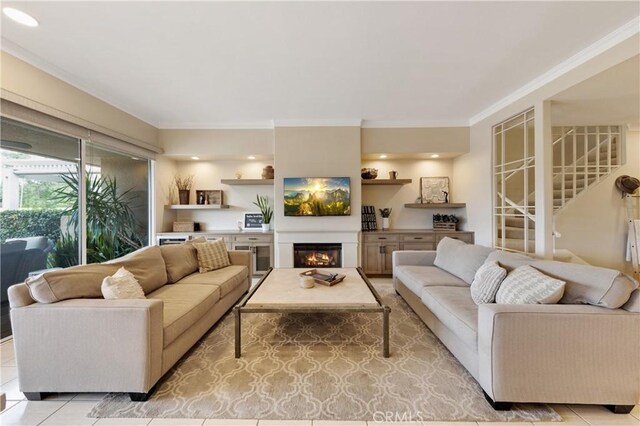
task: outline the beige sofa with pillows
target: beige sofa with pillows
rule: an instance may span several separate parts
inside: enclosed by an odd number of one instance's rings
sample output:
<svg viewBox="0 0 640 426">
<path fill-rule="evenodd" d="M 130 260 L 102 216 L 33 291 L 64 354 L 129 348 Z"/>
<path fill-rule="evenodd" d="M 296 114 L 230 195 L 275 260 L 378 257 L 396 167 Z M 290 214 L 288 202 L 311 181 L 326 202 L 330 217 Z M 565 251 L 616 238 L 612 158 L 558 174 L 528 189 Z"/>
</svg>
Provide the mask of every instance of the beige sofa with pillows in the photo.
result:
<svg viewBox="0 0 640 426">
<path fill-rule="evenodd" d="M 520 254 L 509 253 L 445 238 L 439 244 L 436 251 L 397 251 L 393 253 L 393 279 L 395 289 L 482 387 L 488 400 L 495 409 L 510 409 L 512 403 L 576 403 L 607 405 L 613 412 L 628 413 L 640 400 L 640 291 L 636 281 L 618 271 L 598 267 L 534 259 Z"/>
<path fill-rule="evenodd" d="M 39 400 L 46 392 L 127 392 L 133 400 L 146 400 L 159 380 L 242 296 L 250 287 L 251 256 L 249 251 L 227 251 L 223 242 L 208 242 L 198 239 L 184 244 L 148 247 L 107 263 L 78 266 L 46 273 L 8 288 L 20 390 L 31 400 Z"/>
</svg>

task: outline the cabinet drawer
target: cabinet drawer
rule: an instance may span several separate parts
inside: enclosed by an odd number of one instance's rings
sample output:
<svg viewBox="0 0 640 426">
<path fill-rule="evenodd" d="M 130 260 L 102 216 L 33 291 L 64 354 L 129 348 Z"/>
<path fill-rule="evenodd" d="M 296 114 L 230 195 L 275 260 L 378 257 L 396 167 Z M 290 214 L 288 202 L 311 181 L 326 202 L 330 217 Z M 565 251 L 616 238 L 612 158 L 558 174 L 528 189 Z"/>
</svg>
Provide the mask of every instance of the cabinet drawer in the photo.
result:
<svg viewBox="0 0 640 426">
<path fill-rule="evenodd" d="M 435 235 L 433 234 L 422 234 L 420 235 L 402 235 L 401 237 L 401 241 L 405 242 L 434 242 L 435 240 Z"/>
<path fill-rule="evenodd" d="M 267 243 L 272 242 L 274 236 L 270 235 L 253 235 L 251 236 L 235 236 L 234 241 L 238 243 L 258 243 L 265 242 Z"/>
<path fill-rule="evenodd" d="M 402 244 L 402 250 L 435 250 L 435 243 L 433 242 L 406 242 Z"/>
<path fill-rule="evenodd" d="M 399 241 L 399 239 L 398 235 L 390 235 L 370 234 L 372 235 L 366 234 L 364 237 L 364 241 L 367 242 L 395 242 Z"/>
<path fill-rule="evenodd" d="M 436 241 L 438 242 L 444 238 L 447 237 L 465 242 L 466 243 L 473 243 L 474 241 L 473 234 L 471 233 L 461 233 L 457 234 L 441 234 L 437 235 L 437 237 Z"/>
</svg>

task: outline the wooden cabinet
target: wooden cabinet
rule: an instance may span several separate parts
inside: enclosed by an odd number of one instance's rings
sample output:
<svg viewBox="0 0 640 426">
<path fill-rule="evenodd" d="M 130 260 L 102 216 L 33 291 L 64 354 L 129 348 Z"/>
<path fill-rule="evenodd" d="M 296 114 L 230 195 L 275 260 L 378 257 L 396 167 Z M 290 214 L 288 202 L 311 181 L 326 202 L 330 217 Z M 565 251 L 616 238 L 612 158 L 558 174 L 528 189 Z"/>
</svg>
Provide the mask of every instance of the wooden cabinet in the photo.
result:
<svg viewBox="0 0 640 426">
<path fill-rule="evenodd" d="M 249 236 L 241 235 L 235 235 L 232 248 L 235 250 L 248 250 L 252 252 L 253 260 L 253 275 L 261 275 L 267 272 L 269 268 L 273 266 L 273 235 L 253 235 Z"/>
<path fill-rule="evenodd" d="M 363 233 L 363 238 L 361 262 L 363 269 L 366 274 L 377 275 L 392 275 L 392 255 L 393 251 L 402 250 L 435 250 L 439 241 L 445 237 L 455 238 L 468 243 L 474 243 L 474 232 L 458 231 L 413 230 L 397 230 L 395 231 L 376 231 Z"/>
</svg>

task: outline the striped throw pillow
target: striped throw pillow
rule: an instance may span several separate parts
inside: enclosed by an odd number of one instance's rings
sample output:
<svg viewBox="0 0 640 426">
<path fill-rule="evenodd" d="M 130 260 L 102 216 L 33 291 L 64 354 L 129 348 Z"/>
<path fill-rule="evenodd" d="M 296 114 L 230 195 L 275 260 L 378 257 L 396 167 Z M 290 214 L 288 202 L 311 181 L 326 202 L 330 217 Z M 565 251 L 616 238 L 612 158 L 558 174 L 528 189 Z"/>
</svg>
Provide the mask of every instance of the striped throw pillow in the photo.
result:
<svg viewBox="0 0 640 426">
<path fill-rule="evenodd" d="M 497 261 L 487 261 L 477 270 L 473 281 L 470 288 L 472 300 L 477 304 L 495 303 L 495 297 L 500 285 L 507 275 L 507 271 L 499 265 Z"/>
<path fill-rule="evenodd" d="M 562 298 L 566 282 L 548 276 L 540 272 L 531 266 L 525 265 L 517 268 L 507 275 L 505 279 L 502 283 L 496 295 L 496 302 L 500 304 L 555 304 Z"/>
<path fill-rule="evenodd" d="M 216 240 L 203 243 L 199 243 L 193 244 L 196 249 L 200 274 L 226 267 L 231 265 L 225 243 L 223 240 Z"/>
</svg>

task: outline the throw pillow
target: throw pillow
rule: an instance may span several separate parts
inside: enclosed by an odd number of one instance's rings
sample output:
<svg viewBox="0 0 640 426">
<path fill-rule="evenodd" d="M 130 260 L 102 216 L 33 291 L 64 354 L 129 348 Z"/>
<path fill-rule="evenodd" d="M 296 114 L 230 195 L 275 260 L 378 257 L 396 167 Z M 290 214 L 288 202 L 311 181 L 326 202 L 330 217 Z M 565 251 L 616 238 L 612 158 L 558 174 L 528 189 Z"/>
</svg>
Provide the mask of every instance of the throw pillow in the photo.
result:
<svg viewBox="0 0 640 426">
<path fill-rule="evenodd" d="M 434 265 L 470 284 L 471 284 L 478 269 L 485 261 L 487 257 L 493 250 L 487 247 L 466 243 L 453 238 L 445 237 L 438 243 Z"/>
<path fill-rule="evenodd" d="M 509 273 L 500 286 L 496 296 L 496 302 L 500 304 L 555 304 L 562 298 L 566 282 L 548 276 L 528 265 L 524 265 L 515 269 Z"/>
<path fill-rule="evenodd" d="M 495 303 L 495 297 L 500 285 L 507 275 L 507 271 L 499 265 L 497 261 L 487 261 L 478 269 L 470 288 L 472 300 L 477 304 Z"/>
<path fill-rule="evenodd" d="M 199 272 L 204 273 L 226 267 L 231 265 L 225 243 L 221 240 L 209 241 L 211 242 L 193 244 L 197 251 L 198 262 L 199 266 Z"/>
<path fill-rule="evenodd" d="M 101 288 L 102 294 L 105 299 L 146 299 L 142 288 L 132 273 L 121 267 L 114 275 L 105 277 L 102 283 Z"/>
</svg>

